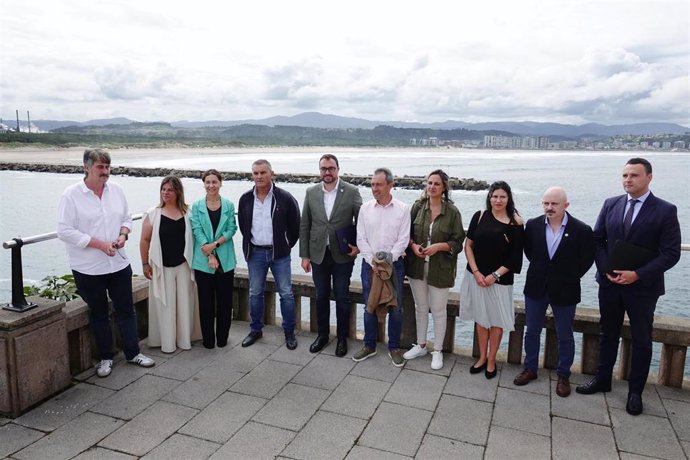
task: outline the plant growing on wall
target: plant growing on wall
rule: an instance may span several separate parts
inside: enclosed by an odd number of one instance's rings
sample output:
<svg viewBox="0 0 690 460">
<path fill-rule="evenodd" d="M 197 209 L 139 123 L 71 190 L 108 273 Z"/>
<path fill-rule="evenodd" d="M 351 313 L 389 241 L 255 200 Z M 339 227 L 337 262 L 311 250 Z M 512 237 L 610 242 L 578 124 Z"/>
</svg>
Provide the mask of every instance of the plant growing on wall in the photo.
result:
<svg viewBox="0 0 690 460">
<path fill-rule="evenodd" d="M 24 286 L 23 290 L 25 296 L 38 296 L 55 300 L 64 301 L 72 300 L 78 297 L 76 285 L 72 273 L 60 276 L 51 275 L 44 278 L 38 284 Z"/>
</svg>

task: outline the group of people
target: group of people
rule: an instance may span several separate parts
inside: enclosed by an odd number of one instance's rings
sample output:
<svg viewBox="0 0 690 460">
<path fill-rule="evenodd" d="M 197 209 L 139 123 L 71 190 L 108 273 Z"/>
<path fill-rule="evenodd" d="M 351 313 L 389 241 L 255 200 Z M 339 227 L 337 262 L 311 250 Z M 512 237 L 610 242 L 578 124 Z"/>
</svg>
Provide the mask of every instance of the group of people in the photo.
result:
<svg viewBox="0 0 690 460">
<path fill-rule="evenodd" d="M 266 276 L 270 268 L 279 297 L 286 348 L 297 348 L 295 306 L 291 283 L 291 251 L 298 241 L 302 269 L 312 274 L 316 292 L 317 335 L 310 347 L 312 354 L 322 351 L 330 342 L 331 291 L 336 301 L 336 357 L 347 355 L 350 332 L 350 280 L 357 255 L 361 256 L 364 344 L 352 357 L 357 363 L 377 354 L 378 324 L 388 318 L 388 353 L 394 366 L 431 354 L 431 369 L 442 369 L 449 290 L 456 284 L 458 255 L 464 247 L 467 263 L 460 288 L 460 319 L 474 321 L 479 355 L 468 371 L 492 380 L 497 374 L 496 356 L 505 330 L 514 331 L 513 281 L 522 268 L 523 252 L 529 263 L 524 290 L 526 318 L 524 370 L 513 380 L 520 387 L 538 378 L 540 338 L 549 305 L 554 318 L 559 350 L 556 393 L 564 398 L 571 393 L 569 379 L 575 351 L 573 327 L 576 306 L 580 301 L 580 280 L 596 261 L 601 321 L 599 368 L 593 379 L 575 390 L 583 394 L 609 391 L 625 312 L 630 320 L 633 344 L 627 411 L 635 416 L 642 412 L 642 394 L 651 362 L 653 314 L 658 297 L 664 293 L 663 274 L 680 260 L 680 229 L 675 206 L 654 196 L 648 188 L 652 179 L 652 165 L 643 158 L 631 158 L 623 169 L 623 195 L 606 200 L 593 229 L 567 212 L 568 198 L 562 187 L 549 187 L 541 198 L 544 214 L 523 223 L 507 182 L 494 182 L 487 193 L 485 208 L 473 214 L 466 235 L 460 213 L 450 197 L 449 176 L 439 168 L 428 174 L 422 195 L 411 206 L 393 197 L 394 177 L 389 168 L 376 168 L 371 179 L 372 199 L 363 203 L 359 189 L 341 179 L 338 158 L 328 153 L 319 158 L 320 183 L 308 188 L 301 211 L 292 194 L 274 184 L 271 163 L 259 159 L 252 164 L 253 187 L 239 198 L 236 224 L 234 203 L 220 195 L 222 175 L 212 168 L 201 175 L 206 195 L 188 208 L 181 181 L 173 175 L 162 179 L 159 204 L 145 213 L 140 244 L 143 272 L 150 281 L 148 344 L 168 353 L 188 348 L 200 337 L 205 348 L 226 347 L 231 323 L 235 258 L 233 238 L 239 226 L 249 279 L 250 330 L 241 347 L 249 347 L 262 337 Z M 85 180 L 66 189 L 59 204 L 58 237 L 64 241 L 79 293 L 89 306 L 91 326 L 101 360 L 96 369 L 100 378 L 110 375 L 114 354 L 107 295 L 114 304 L 126 361 L 150 368 L 155 361 L 139 352 L 131 290 L 131 266 L 122 250 L 133 227 L 123 189 L 109 181 L 111 156 L 102 149 L 88 149 L 84 155 Z M 408 351 L 400 349 L 404 277 L 408 278 L 415 306 L 417 341 Z M 433 346 L 427 341 L 429 312 L 433 322 Z"/>
</svg>

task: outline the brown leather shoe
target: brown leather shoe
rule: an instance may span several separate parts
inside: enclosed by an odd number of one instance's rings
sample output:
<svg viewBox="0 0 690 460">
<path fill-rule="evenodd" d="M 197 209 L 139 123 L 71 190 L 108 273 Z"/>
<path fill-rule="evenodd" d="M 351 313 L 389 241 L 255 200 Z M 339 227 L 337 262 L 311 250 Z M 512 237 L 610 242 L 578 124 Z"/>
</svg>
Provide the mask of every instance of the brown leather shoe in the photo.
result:
<svg viewBox="0 0 690 460">
<path fill-rule="evenodd" d="M 556 387 L 556 391 L 557 395 L 561 397 L 565 397 L 569 396 L 571 392 L 571 388 L 568 377 L 558 376 L 557 384 Z"/>
<path fill-rule="evenodd" d="M 518 386 L 523 386 L 527 384 L 531 381 L 537 379 L 537 373 L 530 369 L 524 369 L 521 373 L 516 376 L 513 383 Z"/>
</svg>

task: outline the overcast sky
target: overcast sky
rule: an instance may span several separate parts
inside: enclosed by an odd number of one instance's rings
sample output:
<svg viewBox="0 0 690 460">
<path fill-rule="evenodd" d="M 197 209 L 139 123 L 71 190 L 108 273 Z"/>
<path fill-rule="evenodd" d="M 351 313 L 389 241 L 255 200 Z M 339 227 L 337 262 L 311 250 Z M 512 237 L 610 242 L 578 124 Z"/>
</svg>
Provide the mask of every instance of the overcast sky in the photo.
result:
<svg viewBox="0 0 690 460">
<path fill-rule="evenodd" d="M 450 119 L 468 121 L 531 120 L 581 124 L 592 121 L 605 124 L 664 121 L 690 126 L 690 2 L 686 0 L 491 0 L 445 1 L 369 0 L 195 1 L 163 0 L 0 0 L 0 116 L 13 121 L 18 108 L 23 119 L 29 109 L 32 119 L 67 119 L 81 121 L 98 118 L 127 117 L 139 121 L 226 120 L 266 117 L 312 111 L 371 119 L 431 122 Z"/>
</svg>

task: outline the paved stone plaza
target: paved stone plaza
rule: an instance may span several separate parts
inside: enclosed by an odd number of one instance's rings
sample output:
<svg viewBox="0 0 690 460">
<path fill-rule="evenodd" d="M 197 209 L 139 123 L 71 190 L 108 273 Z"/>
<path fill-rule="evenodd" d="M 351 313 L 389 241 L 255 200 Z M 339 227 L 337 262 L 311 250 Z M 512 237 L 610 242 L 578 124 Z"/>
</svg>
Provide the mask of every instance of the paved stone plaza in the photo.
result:
<svg viewBox="0 0 690 460">
<path fill-rule="evenodd" d="M 334 357 L 335 340 L 319 355 L 308 352 L 314 334 L 300 333 L 298 350 L 287 351 L 280 328 L 266 327 L 263 339 L 245 350 L 238 345 L 248 331 L 248 323 L 233 322 L 229 346 L 223 349 L 207 350 L 196 344 L 192 350 L 169 355 L 144 347 L 142 351 L 157 358 L 157 366 L 147 369 L 123 363 L 121 356 L 109 378 L 99 379 L 93 369 L 77 377 L 74 386 L 15 420 L 0 418 L 0 458 L 23 459 L 249 459 L 272 458 L 299 459 L 488 459 L 509 458 L 638 459 L 645 458 L 684 459 L 690 457 L 690 391 L 648 385 L 643 396 L 645 413 L 634 418 L 624 411 L 628 385 L 616 381 L 612 393 L 561 398 L 555 394 L 555 374 L 540 369 L 539 379 L 521 388 L 511 384 L 520 367 L 502 364 L 498 377 L 492 380 L 467 372 L 473 358 L 446 354 L 444 369 L 431 371 L 429 355 L 409 362 L 402 368 L 393 367 L 383 345 L 376 356 L 357 364 L 349 358 L 362 344 L 351 340 L 348 358 Z M 574 374 L 570 382 L 577 384 L 587 377 Z"/>
</svg>

